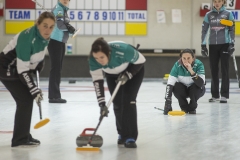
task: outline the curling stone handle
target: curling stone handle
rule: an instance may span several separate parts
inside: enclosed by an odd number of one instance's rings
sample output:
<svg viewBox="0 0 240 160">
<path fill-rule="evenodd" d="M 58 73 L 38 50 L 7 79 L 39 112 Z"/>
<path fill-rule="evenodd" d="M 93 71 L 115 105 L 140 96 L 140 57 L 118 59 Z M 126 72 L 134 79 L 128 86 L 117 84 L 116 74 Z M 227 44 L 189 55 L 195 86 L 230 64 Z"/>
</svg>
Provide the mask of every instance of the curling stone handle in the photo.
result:
<svg viewBox="0 0 240 160">
<path fill-rule="evenodd" d="M 85 128 L 81 134 L 82 136 L 85 135 L 90 135 L 85 133 L 87 132 L 85 131 L 95 131 L 95 128 Z"/>
</svg>

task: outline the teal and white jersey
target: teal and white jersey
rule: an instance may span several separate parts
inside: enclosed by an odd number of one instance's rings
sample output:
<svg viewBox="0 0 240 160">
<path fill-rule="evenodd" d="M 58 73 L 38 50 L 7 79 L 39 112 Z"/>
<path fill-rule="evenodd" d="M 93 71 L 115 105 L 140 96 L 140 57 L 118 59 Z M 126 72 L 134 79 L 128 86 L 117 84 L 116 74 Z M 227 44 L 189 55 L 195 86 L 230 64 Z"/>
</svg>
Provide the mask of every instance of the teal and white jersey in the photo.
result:
<svg viewBox="0 0 240 160">
<path fill-rule="evenodd" d="M 208 43 L 210 45 L 222 44 L 229 43 L 234 43 L 235 41 L 235 23 L 233 26 L 229 27 L 221 24 L 220 21 L 222 19 L 230 20 L 234 22 L 234 18 L 232 12 L 225 9 L 227 8 L 223 7 L 225 6 L 221 7 L 220 11 L 217 11 L 213 6 L 213 9 L 211 11 L 207 12 L 204 18 L 204 20 L 202 24 L 202 35 L 201 40 L 202 38 L 202 44 L 205 45 Z M 208 42 L 207 41 L 207 37 L 209 31 L 209 35 Z"/>
<path fill-rule="evenodd" d="M 170 73 L 167 84 L 174 86 L 176 82 L 179 82 L 184 84 L 184 85 L 188 87 L 192 85 L 195 82 L 192 79 L 190 72 L 181 64 L 180 60 L 174 64 L 174 65 Z M 193 70 L 197 75 L 203 79 L 203 80 L 205 84 L 205 71 L 203 63 L 200 60 L 196 59 L 195 60 L 192 68 Z"/>
<path fill-rule="evenodd" d="M 89 62 L 90 69 L 90 73 L 92 76 L 93 81 L 103 79 L 103 71 L 109 74 L 119 74 L 123 71 L 128 67 L 129 63 L 136 64 L 141 64 L 145 62 L 145 58 L 143 55 L 130 45 L 124 42 L 118 41 L 113 41 L 108 43 L 110 47 L 111 50 L 109 62 L 107 65 L 103 66 L 97 62 L 94 58 L 95 57 L 90 57 Z"/>
<path fill-rule="evenodd" d="M 0 65 L 4 68 L 10 68 L 16 66 L 19 75 L 20 74 L 26 71 L 33 70 L 35 69 L 39 62 L 41 62 L 44 58 L 47 51 L 48 40 L 45 40 L 41 35 L 38 30 L 36 25 L 32 27 L 25 30 L 14 36 L 14 37 L 4 49 L 0 56 Z"/>
<path fill-rule="evenodd" d="M 59 2 L 58 2 L 56 6 L 52 9 L 52 13 L 55 15 L 56 21 L 54 29 L 51 35 L 51 39 L 57 40 L 57 41 L 61 42 L 66 43 L 69 37 L 69 33 L 67 28 L 65 24 L 70 22 L 69 16 L 68 18 L 67 12 L 69 9 L 69 8 L 65 6 Z M 64 18 L 64 14 L 65 16 L 65 21 Z"/>
</svg>

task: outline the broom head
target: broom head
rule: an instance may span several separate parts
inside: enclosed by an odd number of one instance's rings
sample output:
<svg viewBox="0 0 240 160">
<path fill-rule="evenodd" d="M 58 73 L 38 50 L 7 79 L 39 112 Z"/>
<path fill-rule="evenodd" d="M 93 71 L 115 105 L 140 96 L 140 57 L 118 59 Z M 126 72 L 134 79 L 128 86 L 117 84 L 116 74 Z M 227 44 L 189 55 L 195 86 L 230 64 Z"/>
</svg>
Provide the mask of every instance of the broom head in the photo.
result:
<svg viewBox="0 0 240 160">
<path fill-rule="evenodd" d="M 35 125 L 34 128 L 35 129 L 37 129 L 47 124 L 47 123 L 51 120 L 47 118 L 43 120 L 42 120 Z"/>
</svg>

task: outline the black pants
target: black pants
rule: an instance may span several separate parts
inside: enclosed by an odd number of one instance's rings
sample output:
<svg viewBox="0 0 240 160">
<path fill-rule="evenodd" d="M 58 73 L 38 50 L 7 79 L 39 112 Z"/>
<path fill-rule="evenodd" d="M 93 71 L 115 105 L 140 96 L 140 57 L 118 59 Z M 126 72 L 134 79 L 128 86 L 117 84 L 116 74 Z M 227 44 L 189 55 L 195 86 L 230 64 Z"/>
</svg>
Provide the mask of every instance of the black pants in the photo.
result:
<svg viewBox="0 0 240 160">
<path fill-rule="evenodd" d="M 28 87 L 25 85 L 19 80 L 11 81 L 1 80 L 5 87 L 8 89 L 15 101 L 17 106 L 16 107 L 16 111 L 15 115 L 14 126 L 12 142 L 12 146 L 22 144 L 27 142 L 31 136 L 30 133 L 30 129 L 32 113 L 33 103 L 33 98 L 30 93 Z"/>
<path fill-rule="evenodd" d="M 48 47 L 49 55 L 51 63 L 51 68 L 49 78 L 49 93 L 48 97 L 49 99 L 56 98 L 61 98 L 60 88 L 61 74 L 63 59 L 63 58 L 65 54 L 65 43 L 61 42 L 51 39 L 50 40 Z"/>
<path fill-rule="evenodd" d="M 120 134 L 124 141 L 129 138 L 133 138 L 133 139 L 137 140 L 138 135 L 137 116 L 136 101 L 137 95 L 143 79 L 144 75 L 144 66 L 132 79 L 126 82 L 126 84 L 121 86 L 118 91 L 113 101 L 114 111 L 116 119 L 116 125 L 119 136 Z M 112 94 L 116 86 L 116 84 L 117 76 L 106 75 L 107 82 L 110 93 Z"/>
<path fill-rule="evenodd" d="M 222 97 L 230 98 L 229 97 L 229 60 L 230 56 L 227 51 L 228 49 L 229 44 L 222 44 L 218 45 L 209 45 L 209 57 L 211 73 L 212 78 L 211 81 L 211 91 L 212 97 L 217 98 L 219 98 L 219 61 L 221 61 L 221 71 L 222 75 L 221 92 L 220 92 Z"/>
<path fill-rule="evenodd" d="M 205 94 L 205 85 L 203 88 L 199 88 L 196 84 L 193 84 L 189 87 L 188 87 L 183 84 L 179 82 L 178 82 L 174 84 L 173 90 L 174 96 L 177 98 L 181 109 L 187 111 L 192 111 L 196 110 L 197 106 L 198 106 L 197 101 L 197 100 Z M 190 102 L 188 103 L 187 99 L 188 97 L 190 98 Z"/>
</svg>

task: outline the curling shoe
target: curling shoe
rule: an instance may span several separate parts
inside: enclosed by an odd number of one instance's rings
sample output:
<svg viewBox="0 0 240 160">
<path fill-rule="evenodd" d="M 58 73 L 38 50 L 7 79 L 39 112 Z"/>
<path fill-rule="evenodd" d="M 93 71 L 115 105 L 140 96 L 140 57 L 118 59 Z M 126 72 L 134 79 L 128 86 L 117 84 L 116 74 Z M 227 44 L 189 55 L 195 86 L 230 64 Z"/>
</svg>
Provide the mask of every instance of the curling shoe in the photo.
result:
<svg viewBox="0 0 240 160">
<path fill-rule="evenodd" d="M 37 143 L 35 144 L 40 145 L 40 141 L 37 139 L 35 139 L 31 137 L 29 141 L 33 143 Z"/>
<path fill-rule="evenodd" d="M 221 97 L 220 102 L 221 103 L 227 103 L 227 98 L 225 97 Z"/>
<path fill-rule="evenodd" d="M 117 143 L 119 144 L 117 145 L 121 145 L 125 143 L 124 142 L 121 137 L 121 135 L 119 135 Z"/>
<path fill-rule="evenodd" d="M 209 102 L 215 102 L 219 101 L 219 98 L 215 98 L 213 97 L 209 99 Z"/>
<path fill-rule="evenodd" d="M 68 102 L 64 99 L 58 98 L 51 98 L 50 100 L 49 98 L 49 103 L 65 103 Z"/>
<path fill-rule="evenodd" d="M 190 114 L 196 114 L 196 110 L 194 110 L 192 111 L 187 112 Z"/>
<path fill-rule="evenodd" d="M 16 144 L 12 144 L 12 147 L 34 147 L 39 146 L 40 143 L 41 142 L 37 140 L 39 143 L 36 143 L 32 141 L 27 141 L 26 143 Z M 33 139 L 35 140 L 37 139 Z"/>
<path fill-rule="evenodd" d="M 129 140 L 128 138 L 124 144 L 125 147 L 128 148 L 137 148 L 137 146 L 134 139 L 133 138 L 129 138 Z"/>
</svg>

